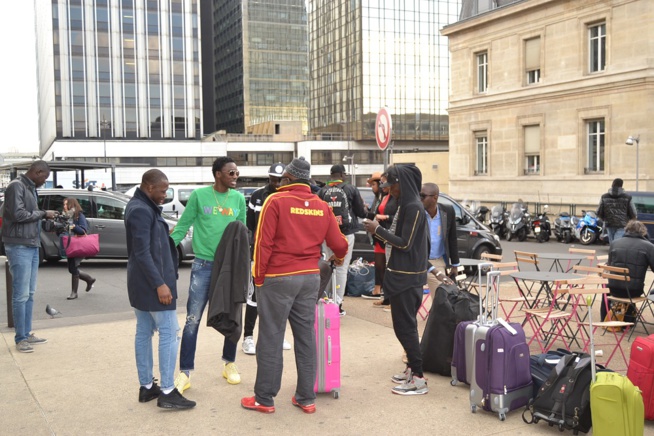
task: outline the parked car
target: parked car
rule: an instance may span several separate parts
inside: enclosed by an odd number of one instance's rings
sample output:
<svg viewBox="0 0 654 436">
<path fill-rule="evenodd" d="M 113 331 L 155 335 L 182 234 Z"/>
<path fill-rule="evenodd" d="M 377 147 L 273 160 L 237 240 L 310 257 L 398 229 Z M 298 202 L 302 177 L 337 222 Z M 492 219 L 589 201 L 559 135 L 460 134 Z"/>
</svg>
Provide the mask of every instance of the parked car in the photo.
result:
<svg viewBox="0 0 654 436">
<path fill-rule="evenodd" d="M 499 237 L 487 227 L 474 217 L 470 211 L 446 194 L 440 193 L 438 200 L 439 204 L 449 204 L 454 208 L 456 217 L 457 229 L 457 241 L 459 257 L 480 259 L 483 253 L 502 254 L 502 249 Z M 361 224 L 361 229 L 355 235 L 355 241 L 353 253 L 353 260 L 361 257 L 366 260 L 370 261 L 374 260 L 374 252 L 370 240 L 370 235 L 366 233 Z M 374 197 L 371 188 L 359 188 L 364 204 L 370 205 L 374 202 Z"/>
<path fill-rule="evenodd" d="M 100 237 L 100 251 L 95 258 L 106 259 L 127 259 L 126 233 L 124 222 L 124 212 L 130 197 L 124 194 L 108 191 L 96 191 L 65 189 L 39 189 L 39 208 L 45 210 L 53 210 L 62 212 L 64 199 L 71 196 L 78 200 L 88 221 L 90 234 L 98 233 Z M 53 232 L 41 231 L 40 260 L 57 261 L 61 259 L 59 250 L 60 244 L 59 237 Z M 177 247 L 179 260 L 191 260 L 195 258 L 191 243 L 192 229 Z M 165 218 L 171 229 L 175 226 L 178 219 L 165 214 Z M 2 213 L 4 204 L 0 208 L 0 229 L 2 224 Z"/>
<path fill-rule="evenodd" d="M 633 202 L 637 212 L 637 219 L 647 226 L 649 240 L 654 243 L 654 192 L 642 191 L 631 191 L 627 193 L 632 196 Z"/>
</svg>

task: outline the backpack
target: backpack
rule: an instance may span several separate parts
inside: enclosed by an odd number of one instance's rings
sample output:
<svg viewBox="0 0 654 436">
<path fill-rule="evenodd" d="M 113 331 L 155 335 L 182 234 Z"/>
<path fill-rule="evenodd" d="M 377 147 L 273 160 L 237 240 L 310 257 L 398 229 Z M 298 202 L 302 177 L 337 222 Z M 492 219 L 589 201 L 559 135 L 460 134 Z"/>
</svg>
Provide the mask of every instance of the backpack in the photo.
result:
<svg viewBox="0 0 654 436">
<path fill-rule="evenodd" d="M 345 228 L 349 226 L 351 221 L 349 200 L 346 193 L 343 189 L 344 184 L 341 184 L 330 186 L 326 188 L 321 197 L 331 208 L 335 216 L 340 227 Z"/>
</svg>

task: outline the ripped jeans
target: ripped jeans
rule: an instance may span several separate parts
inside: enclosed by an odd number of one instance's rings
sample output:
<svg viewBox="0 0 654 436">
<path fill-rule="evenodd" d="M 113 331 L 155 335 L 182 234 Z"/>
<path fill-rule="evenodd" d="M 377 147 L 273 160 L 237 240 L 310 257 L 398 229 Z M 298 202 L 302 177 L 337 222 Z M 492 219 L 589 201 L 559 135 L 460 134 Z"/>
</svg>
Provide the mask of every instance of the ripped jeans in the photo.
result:
<svg viewBox="0 0 654 436">
<path fill-rule="evenodd" d="M 190 279 L 189 294 L 187 302 L 187 314 L 182 336 L 180 355 L 180 371 L 189 371 L 194 370 L 194 363 L 199 325 L 202 319 L 202 315 L 208 302 L 210 287 L 211 272 L 214 262 L 196 258 L 192 265 Z M 222 360 L 226 362 L 234 362 L 236 357 L 236 344 L 225 337 L 224 342 Z"/>
</svg>

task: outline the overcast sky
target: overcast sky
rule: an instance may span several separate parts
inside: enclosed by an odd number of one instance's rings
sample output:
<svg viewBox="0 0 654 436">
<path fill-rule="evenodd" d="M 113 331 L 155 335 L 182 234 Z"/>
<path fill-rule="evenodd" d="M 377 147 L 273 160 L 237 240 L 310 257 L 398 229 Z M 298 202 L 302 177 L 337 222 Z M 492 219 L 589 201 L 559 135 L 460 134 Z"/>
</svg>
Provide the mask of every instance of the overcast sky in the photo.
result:
<svg viewBox="0 0 654 436">
<path fill-rule="evenodd" d="M 0 17 L 0 34 L 2 61 L 0 71 L 0 96 L 2 100 L 0 107 L 0 153 L 13 152 L 39 152 L 37 96 L 36 47 L 34 7 L 33 0 L 11 0 L 3 2 L 2 13 Z"/>
</svg>

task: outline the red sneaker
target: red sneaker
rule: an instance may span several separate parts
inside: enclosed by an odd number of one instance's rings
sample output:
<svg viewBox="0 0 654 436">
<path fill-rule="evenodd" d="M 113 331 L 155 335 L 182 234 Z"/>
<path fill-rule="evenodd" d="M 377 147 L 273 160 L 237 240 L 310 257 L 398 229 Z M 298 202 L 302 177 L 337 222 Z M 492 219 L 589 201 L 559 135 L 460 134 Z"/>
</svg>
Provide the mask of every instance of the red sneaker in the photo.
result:
<svg viewBox="0 0 654 436">
<path fill-rule="evenodd" d="M 296 398 L 293 395 L 292 400 L 292 404 L 302 409 L 302 411 L 308 414 L 310 414 L 315 413 L 316 409 L 315 403 L 313 404 L 307 405 L 303 405 L 297 402 Z"/>
<path fill-rule="evenodd" d="M 242 398 L 241 403 L 242 407 L 247 409 L 252 410 L 258 411 L 264 413 L 275 413 L 275 406 L 265 406 L 260 404 L 255 401 L 255 396 L 252 397 L 246 397 Z"/>
</svg>

